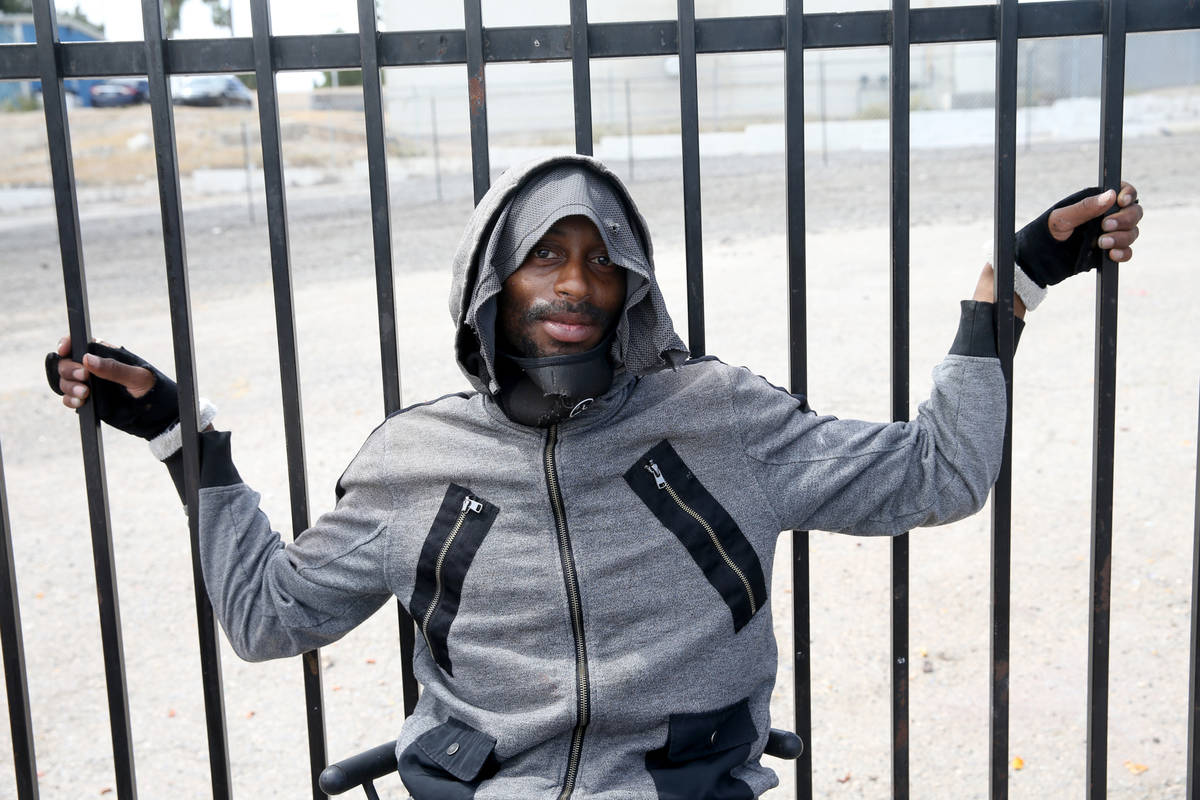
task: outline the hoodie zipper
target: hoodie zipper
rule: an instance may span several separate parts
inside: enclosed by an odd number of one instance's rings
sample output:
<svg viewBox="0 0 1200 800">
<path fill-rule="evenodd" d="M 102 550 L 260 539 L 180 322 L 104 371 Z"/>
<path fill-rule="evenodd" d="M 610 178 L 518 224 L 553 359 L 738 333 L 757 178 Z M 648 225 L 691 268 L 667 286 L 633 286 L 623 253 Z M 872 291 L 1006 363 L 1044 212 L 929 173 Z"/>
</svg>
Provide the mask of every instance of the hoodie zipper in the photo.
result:
<svg viewBox="0 0 1200 800">
<path fill-rule="evenodd" d="M 467 518 L 468 513 L 481 513 L 484 504 L 467 495 L 463 501 L 459 515 L 444 542 L 436 560 L 434 569 L 435 581 L 435 591 L 421 623 L 421 630 L 428 647 L 429 641 L 428 626 L 439 603 L 443 589 L 442 576 L 442 570 L 444 562 L 449 550 Z"/>
<path fill-rule="evenodd" d="M 573 730 L 566 773 L 558 800 L 568 800 L 572 795 L 575 785 L 581 757 L 584 733 L 590 719 L 590 680 L 588 672 L 582 613 L 582 606 L 576 570 L 571 548 L 564 507 L 558 480 L 554 451 L 557 441 L 558 425 L 551 425 L 548 430 L 543 460 L 551 508 L 554 515 L 561 563 L 568 600 L 575 646 L 577 689 L 576 693 L 577 711 L 577 722 Z"/>
<path fill-rule="evenodd" d="M 674 490 L 664 476 L 660 468 L 654 460 L 649 460 L 645 465 L 645 469 L 652 475 L 658 490 L 665 490 L 678 506 L 683 511 L 698 523 L 707 533 L 714 547 L 727 566 L 741 582 L 746 593 L 749 602 L 751 617 L 758 611 L 750 581 L 729 555 L 721 543 L 714 529 L 701 515 L 688 505 Z"/>
</svg>

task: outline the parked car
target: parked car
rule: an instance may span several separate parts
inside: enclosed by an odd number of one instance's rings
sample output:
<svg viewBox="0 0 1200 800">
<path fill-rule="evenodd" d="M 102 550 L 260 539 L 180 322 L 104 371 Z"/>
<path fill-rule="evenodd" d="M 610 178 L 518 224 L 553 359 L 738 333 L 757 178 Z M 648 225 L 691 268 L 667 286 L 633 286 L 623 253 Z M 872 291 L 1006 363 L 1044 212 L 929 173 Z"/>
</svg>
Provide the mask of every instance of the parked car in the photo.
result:
<svg viewBox="0 0 1200 800">
<path fill-rule="evenodd" d="M 238 106 L 251 107 L 253 103 L 253 96 L 243 83 L 232 75 L 202 75 L 183 78 L 173 90 L 173 100 L 174 104 L 205 106 Z"/>
<path fill-rule="evenodd" d="M 89 93 L 92 107 L 107 107 L 132 105 L 148 101 L 148 80 L 135 78 L 124 79 L 117 78 L 101 82 L 91 86 Z"/>
</svg>

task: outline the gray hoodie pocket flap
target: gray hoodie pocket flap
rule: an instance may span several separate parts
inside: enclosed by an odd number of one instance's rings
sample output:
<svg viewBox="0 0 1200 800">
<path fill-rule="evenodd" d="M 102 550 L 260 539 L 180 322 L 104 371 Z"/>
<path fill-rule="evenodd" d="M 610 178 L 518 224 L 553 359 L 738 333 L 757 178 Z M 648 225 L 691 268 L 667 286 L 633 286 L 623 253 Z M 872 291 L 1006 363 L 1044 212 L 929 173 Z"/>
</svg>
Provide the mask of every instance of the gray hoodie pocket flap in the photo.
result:
<svg viewBox="0 0 1200 800">
<path fill-rule="evenodd" d="M 495 748 L 496 740 L 456 719 L 451 717 L 447 722 L 428 731 L 417 738 L 414 743 L 425 753 L 430 760 L 451 775 L 462 781 L 472 781 L 479 773 L 488 757 Z"/>
<path fill-rule="evenodd" d="M 724 708 L 709 712 L 678 714 L 672 714 L 669 719 L 668 748 L 667 758 L 673 762 L 689 761 L 755 742 L 758 738 L 749 709 L 747 698 Z"/>
</svg>

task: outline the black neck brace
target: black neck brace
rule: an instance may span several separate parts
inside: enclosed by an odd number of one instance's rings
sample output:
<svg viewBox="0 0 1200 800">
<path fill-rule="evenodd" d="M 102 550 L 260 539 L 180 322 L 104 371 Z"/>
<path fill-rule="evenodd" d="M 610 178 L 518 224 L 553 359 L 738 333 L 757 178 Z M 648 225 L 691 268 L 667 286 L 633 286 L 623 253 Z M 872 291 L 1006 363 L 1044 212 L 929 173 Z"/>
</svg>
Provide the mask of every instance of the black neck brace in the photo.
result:
<svg viewBox="0 0 1200 800">
<path fill-rule="evenodd" d="M 546 427 L 581 413 L 611 387 L 613 372 L 608 356 L 612 337 L 611 333 L 597 346 L 582 353 L 534 358 L 525 358 L 502 351 L 497 351 L 497 370 L 501 389 L 497 399 L 505 414 L 520 424 L 536 427 Z"/>
</svg>

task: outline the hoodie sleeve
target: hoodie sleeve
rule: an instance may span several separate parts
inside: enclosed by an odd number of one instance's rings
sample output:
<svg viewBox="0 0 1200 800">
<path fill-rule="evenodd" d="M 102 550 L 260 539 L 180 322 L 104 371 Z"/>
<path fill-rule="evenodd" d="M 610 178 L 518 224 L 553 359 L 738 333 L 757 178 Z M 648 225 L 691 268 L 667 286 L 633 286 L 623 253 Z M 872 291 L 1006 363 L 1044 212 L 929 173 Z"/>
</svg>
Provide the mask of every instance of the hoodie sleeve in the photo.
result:
<svg viewBox="0 0 1200 800">
<path fill-rule="evenodd" d="M 1000 469 L 1006 412 L 1005 385 L 993 342 L 989 356 L 970 344 L 977 309 L 964 306 L 960 332 L 952 352 L 934 369 L 931 396 L 920 404 L 916 418 L 908 422 L 874 423 L 817 415 L 802 397 L 791 395 L 743 369 L 734 376 L 733 414 L 739 421 L 751 468 L 778 516 L 779 529 L 820 530 L 869 535 L 895 535 L 920 526 L 944 524 L 966 517 L 982 508 Z"/>
<path fill-rule="evenodd" d="M 201 435 L 200 550 L 205 583 L 214 611 L 238 656 L 253 661 L 296 655 L 336 640 L 375 611 L 391 596 L 386 570 L 391 494 L 380 474 L 384 435 L 382 428 L 373 433 L 338 483 L 338 504 L 292 542 L 285 545 L 259 507 L 261 497 L 242 482 L 232 465 L 228 432 L 208 432 Z"/>
</svg>

